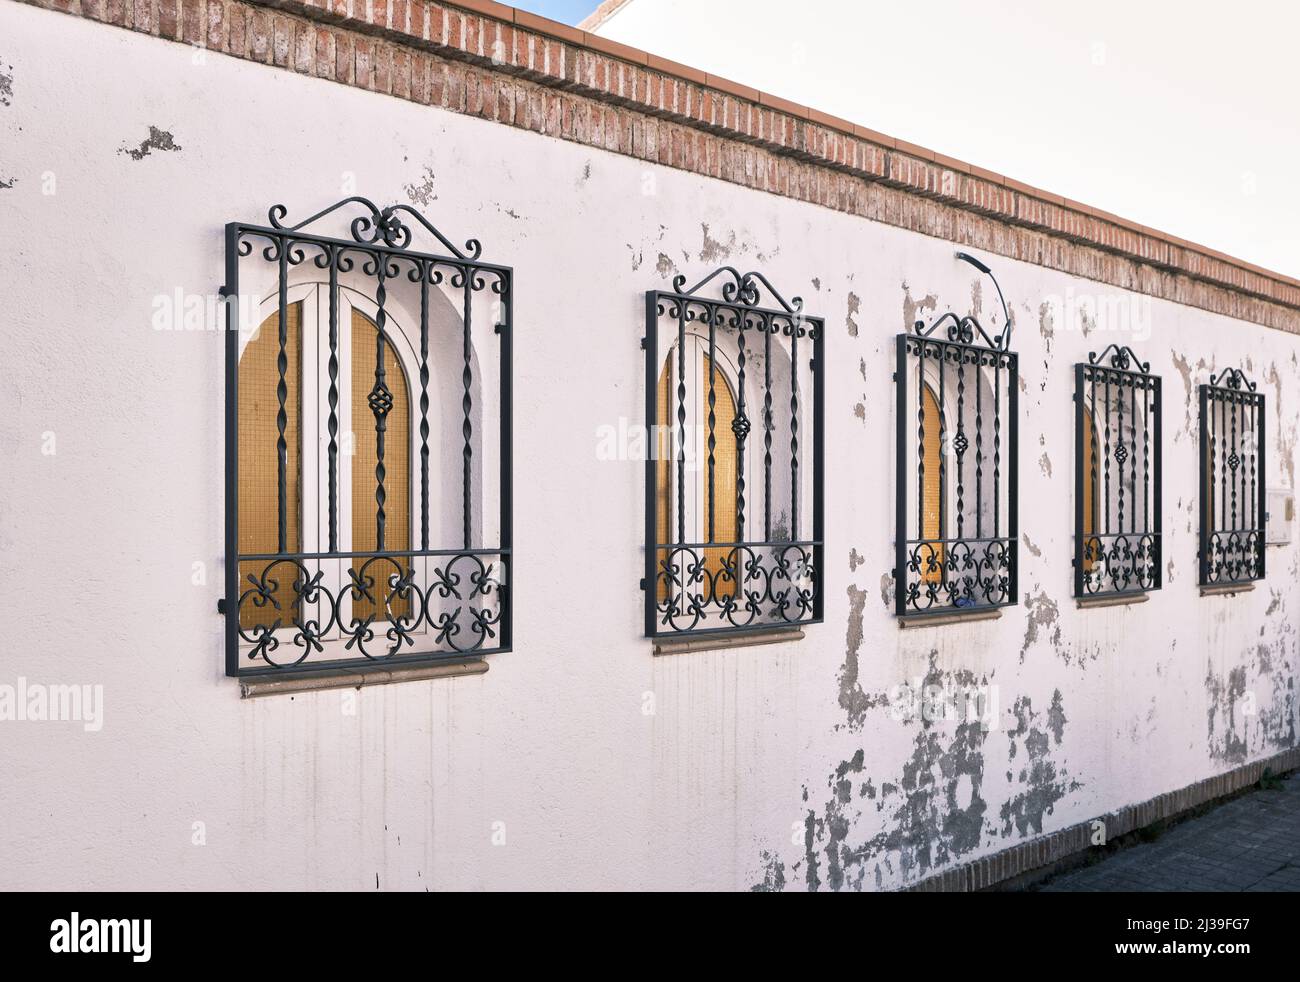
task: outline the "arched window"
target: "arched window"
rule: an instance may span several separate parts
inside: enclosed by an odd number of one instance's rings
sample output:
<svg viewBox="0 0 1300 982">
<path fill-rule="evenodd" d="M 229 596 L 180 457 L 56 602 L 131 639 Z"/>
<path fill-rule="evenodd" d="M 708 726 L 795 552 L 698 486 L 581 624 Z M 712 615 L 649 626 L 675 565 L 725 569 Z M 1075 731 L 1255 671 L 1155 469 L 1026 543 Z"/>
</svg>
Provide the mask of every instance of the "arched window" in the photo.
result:
<svg viewBox="0 0 1300 982">
<path fill-rule="evenodd" d="M 684 481 L 687 485 L 682 518 L 686 541 L 726 543 L 702 548 L 701 578 L 698 583 L 689 582 L 689 569 L 683 571 L 685 593 L 703 593 L 706 602 L 737 594 L 740 575 L 733 568 L 738 560 L 735 545 L 738 540 L 738 440 L 733 425 L 737 417 L 737 404 L 727 372 L 705 353 L 706 343 L 693 335 L 688 338 L 685 372 L 686 402 L 704 416 L 708 415 L 710 389 L 714 399 L 712 411 L 715 418 L 712 481 L 707 466 L 697 459 L 699 449 L 708 454 L 708 446 L 688 448 L 693 459 L 684 465 Z M 662 542 L 673 541 L 676 470 L 683 467 L 670 450 L 674 439 L 671 423 L 659 430 L 656 472 L 657 529 Z M 659 419 L 670 420 L 678 351 L 674 346 L 665 359 L 657 390 Z M 671 594 L 670 581 L 661 579 L 656 590 L 661 602 Z"/>
<path fill-rule="evenodd" d="M 922 618 L 978 608 L 997 607 L 1017 603 L 1019 359 L 1010 348 L 1011 322 L 1009 311 L 987 265 L 962 252 L 956 256 L 988 276 L 998 292 L 1001 309 L 983 324 L 978 316 L 947 311 L 930 322 L 918 321 L 896 339 L 894 376 L 896 387 L 894 611 L 898 616 Z"/>
<path fill-rule="evenodd" d="M 1161 587 L 1161 484 L 1160 379 L 1127 347 L 1112 345 L 1103 351 L 1090 353 L 1088 362 L 1076 364 L 1075 407 L 1075 539 L 1074 566 L 1075 596 L 1081 599 L 1103 595 L 1110 597 L 1144 593 Z"/>
<path fill-rule="evenodd" d="M 509 570 L 511 559 L 511 270 L 478 260 L 479 243 L 471 239 L 463 251 L 405 205 L 382 209 L 354 196 L 290 227 L 280 206 L 270 209 L 267 225 L 227 225 L 227 299 L 226 370 L 226 548 L 225 598 L 227 675 L 268 675 L 299 666 L 365 672 L 397 662 L 407 666 L 510 649 Z M 425 232 L 443 254 L 409 248 Z M 305 231 L 328 216 L 344 230 Z"/>
<path fill-rule="evenodd" d="M 824 322 L 803 313 L 801 299 L 784 300 L 761 274 L 722 266 L 688 291 L 684 277 L 676 277 L 671 291 L 652 290 L 646 294 L 645 375 L 646 414 L 650 435 L 645 484 L 645 634 L 659 642 L 692 634 L 763 632 L 822 620 L 821 594 L 823 365 Z"/>
</svg>

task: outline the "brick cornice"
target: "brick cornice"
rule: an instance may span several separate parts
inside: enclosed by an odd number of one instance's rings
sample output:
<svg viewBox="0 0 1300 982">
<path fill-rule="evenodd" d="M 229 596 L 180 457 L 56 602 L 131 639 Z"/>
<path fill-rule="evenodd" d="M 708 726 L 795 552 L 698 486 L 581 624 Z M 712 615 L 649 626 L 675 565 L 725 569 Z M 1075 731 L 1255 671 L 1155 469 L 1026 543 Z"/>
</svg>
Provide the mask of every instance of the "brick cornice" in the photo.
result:
<svg viewBox="0 0 1300 982">
<path fill-rule="evenodd" d="M 1299 281 L 799 105 L 490 0 L 438 3 L 421 0 L 22 0 L 26 2 L 257 62 L 495 121 L 849 213 L 1131 290 L 1300 334 Z"/>
</svg>

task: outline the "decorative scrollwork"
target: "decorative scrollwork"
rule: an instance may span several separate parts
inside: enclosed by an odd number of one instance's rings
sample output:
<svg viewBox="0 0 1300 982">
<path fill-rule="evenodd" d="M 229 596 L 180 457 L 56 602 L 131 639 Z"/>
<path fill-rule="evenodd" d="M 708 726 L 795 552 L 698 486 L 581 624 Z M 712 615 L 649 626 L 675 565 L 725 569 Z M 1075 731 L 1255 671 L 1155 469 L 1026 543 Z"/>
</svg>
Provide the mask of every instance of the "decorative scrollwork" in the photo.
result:
<svg viewBox="0 0 1300 982">
<path fill-rule="evenodd" d="M 364 213 L 352 219 L 348 229 L 354 241 L 364 245 L 381 244 L 400 251 L 408 248 L 412 239 L 411 227 L 402 220 L 402 212 L 412 217 L 459 260 L 476 261 L 481 254 L 481 244 L 475 239 L 468 240 L 463 251 L 457 248 L 419 212 L 404 204 L 391 205 L 381 209 L 368 199 L 360 196 L 349 196 L 292 226 L 283 222 L 289 210 L 282 204 L 273 205 L 268 212 L 268 221 L 271 228 L 286 232 L 296 232 L 351 204 L 360 205 Z"/>
<path fill-rule="evenodd" d="M 673 545 L 658 548 L 656 588 L 658 620 L 665 632 L 687 632 L 704 629 L 733 629 L 794 624 L 813 620 L 820 587 L 820 575 L 815 562 L 816 549 L 813 543 L 781 543 L 765 542 L 722 547 Z"/>
<path fill-rule="evenodd" d="M 907 613 L 921 613 L 950 608 L 958 609 L 1005 605 L 1013 601 L 1010 576 L 1014 559 L 1015 542 L 1007 538 L 915 540 L 907 542 L 905 581 L 902 587 Z"/>
<path fill-rule="evenodd" d="M 1254 381 L 1249 380 L 1240 369 L 1230 367 L 1212 376 L 1209 385 L 1239 391 L 1244 388 L 1248 391 L 1252 392 L 1256 391 L 1257 385 Z"/>
<path fill-rule="evenodd" d="M 945 325 L 947 341 L 967 345 L 975 344 L 977 336 L 987 347 L 1000 351 L 1008 351 L 1010 346 L 1013 323 L 999 284 L 988 266 L 965 252 L 957 252 L 956 258 L 971 265 L 986 275 L 993 283 L 1002 307 L 1004 317 L 1003 330 L 999 333 L 990 335 L 975 315 L 960 316 L 950 311 L 941 314 L 928 325 L 922 320 L 914 321 L 913 332 L 920 337 L 929 337 Z"/>
<path fill-rule="evenodd" d="M 1258 529 L 1217 531 L 1209 535 L 1203 548 L 1207 549 L 1207 558 L 1205 582 L 1211 584 L 1221 584 L 1252 581 L 1262 577 L 1264 537 Z"/>
<path fill-rule="evenodd" d="M 491 648 L 508 599 L 498 553 L 467 552 L 450 556 L 372 556 L 355 558 L 340 579 L 327 587 L 325 577 L 330 560 L 313 557 L 279 557 L 264 561 L 260 569 L 244 573 L 247 587 L 239 598 L 239 636 L 248 647 L 243 654 L 249 661 L 280 669 L 302 664 L 313 654 L 325 656 L 314 661 L 322 664 L 356 655 L 375 662 L 400 655 L 456 655 Z M 417 571 L 417 564 L 428 569 L 422 576 Z M 291 656 L 277 654 L 287 646 Z"/>
<path fill-rule="evenodd" d="M 1090 365 L 1097 365 L 1109 356 L 1110 367 L 1125 371 L 1136 371 L 1142 374 L 1150 374 L 1150 366 L 1148 362 L 1142 362 L 1130 347 L 1112 344 L 1099 353 L 1095 352 L 1089 353 L 1088 360 Z"/>
<path fill-rule="evenodd" d="M 715 279 L 722 278 L 721 293 L 725 303 L 748 307 L 758 307 L 764 289 L 779 305 L 781 309 L 791 314 L 799 314 L 803 308 L 803 299 L 795 295 L 787 302 L 761 272 L 753 271 L 742 274 L 732 266 L 723 266 L 711 273 L 689 290 L 684 290 L 687 279 L 684 274 L 677 274 L 672 281 L 674 293 L 687 297 L 698 297 L 702 288 Z"/>
<path fill-rule="evenodd" d="M 1083 586 L 1086 596 L 1113 593 L 1144 592 L 1157 588 L 1160 581 L 1159 571 L 1161 560 L 1160 535 L 1156 533 L 1089 535 L 1082 542 Z"/>
</svg>

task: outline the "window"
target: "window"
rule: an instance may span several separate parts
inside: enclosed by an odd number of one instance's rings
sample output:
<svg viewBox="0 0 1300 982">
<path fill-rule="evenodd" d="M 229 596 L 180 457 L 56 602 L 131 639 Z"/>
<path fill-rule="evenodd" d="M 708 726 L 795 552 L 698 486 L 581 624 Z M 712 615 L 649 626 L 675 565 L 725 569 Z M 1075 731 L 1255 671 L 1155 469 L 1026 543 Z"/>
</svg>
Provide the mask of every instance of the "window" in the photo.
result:
<svg viewBox="0 0 1300 982">
<path fill-rule="evenodd" d="M 1264 397 L 1239 369 L 1227 369 L 1199 387 L 1200 433 L 1200 503 L 1199 568 L 1201 586 L 1231 585 L 1262 579 L 1265 574 L 1265 526 L 1267 510 Z"/>
<path fill-rule="evenodd" d="M 1112 345 L 1100 354 L 1090 353 L 1088 362 L 1075 365 L 1075 521 L 1074 594 L 1078 598 L 1139 594 L 1161 588 L 1161 493 L 1162 483 L 1161 382 L 1130 348 Z"/>
<path fill-rule="evenodd" d="M 1003 606 L 1016 603 L 1017 537 L 1018 359 L 1009 349 L 1011 330 L 1008 310 L 997 287 L 1004 320 L 1002 332 L 990 335 L 975 317 L 945 313 L 929 325 L 917 321 L 912 332 L 897 337 L 895 378 L 897 402 L 896 468 L 895 613 L 901 616 L 940 614 Z M 956 257 L 980 270 L 998 285 L 987 266 L 962 252 Z"/>
<path fill-rule="evenodd" d="M 226 670 L 240 676 L 334 669 L 361 671 L 476 656 L 510 648 L 510 269 L 482 262 L 474 240 L 459 251 L 407 205 L 380 210 L 363 198 L 349 198 L 292 227 L 282 224 L 286 209 L 274 207 L 267 226 L 227 225 L 227 477 Z M 428 232 L 450 255 L 411 251 L 412 226 Z M 344 219 L 344 209 L 361 211 L 337 238 L 306 227 Z"/>
<path fill-rule="evenodd" d="M 822 320 L 804 315 L 798 297 L 787 303 L 760 274 L 724 267 L 684 292 L 685 277 L 675 277 L 672 291 L 647 292 L 646 363 L 646 411 L 649 436 L 646 475 L 645 634 L 657 638 L 707 634 L 741 634 L 822 620 L 820 573 L 822 558 Z M 773 298 L 773 306 L 760 306 L 764 292 Z"/>
</svg>

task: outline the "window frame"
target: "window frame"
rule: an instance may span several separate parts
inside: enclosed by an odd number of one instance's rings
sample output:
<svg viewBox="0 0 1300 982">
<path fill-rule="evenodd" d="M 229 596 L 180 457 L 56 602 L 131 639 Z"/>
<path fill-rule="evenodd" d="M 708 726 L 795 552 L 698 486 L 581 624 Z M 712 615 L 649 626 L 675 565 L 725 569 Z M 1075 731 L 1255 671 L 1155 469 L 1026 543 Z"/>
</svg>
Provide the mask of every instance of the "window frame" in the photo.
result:
<svg viewBox="0 0 1300 982">
<path fill-rule="evenodd" d="M 1266 402 L 1264 394 L 1257 391 L 1257 384 L 1237 368 L 1227 368 L 1199 386 L 1198 535 L 1198 584 L 1204 589 L 1245 586 L 1266 578 L 1267 528 L 1267 479 Z M 1236 497 L 1235 466 L 1231 500 L 1225 492 L 1221 501 L 1213 496 L 1215 476 L 1220 477 L 1220 487 L 1226 492 L 1225 474 L 1215 461 L 1216 452 L 1226 466 L 1235 457 L 1244 464 L 1237 452 L 1245 449 L 1245 413 L 1249 408 L 1254 425 L 1254 441 L 1257 451 L 1251 450 L 1251 479 L 1254 495 L 1248 500 L 1244 495 L 1246 475 L 1242 466 L 1242 497 Z M 1226 533 L 1235 537 L 1243 532 L 1255 539 L 1254 553 L 1258 569 L 1247 563 L 1247 575 L 1223 576 L 1223 562 L 1216 565 L 1211 559 L 1215 540 Z M 1223 406 L 1219 417 L 1228 425 L 1226 405 L 1235 404 L 1230 433 L 1232 457 L 1227 456 L 1228 445 L 1218 446 L 1219 429 L 1215 424 L 1211 405 Z M 1232 500 L 1234 528 L 1214 529 L 1213 511 L 1216 501 L 1225 516 Z M 1239 499 L 1244 524 L 1246 502 L 1251 502 L 1252 525 L 1236 528 L 1236 511 Z"/>
<path fill-rule="evenodd" d="M 1010 348 L 1013 324 L 1000 286 L 987 265 L 967 253 L 957 252 L 955 258 L 977 269 L 994 283 L 1003 316 L 1001 330 L 991 334 L 976 316 L 946 312 L 927 324 L 919 320 L 896 337 L 894 374 L 896 405 L 894 614 L 903 624 L 933 618 L 982 616 L 1018 603 L 1019 518 L 1018 513 L 1019 403 L 1018 354 Z M 946 447 L 940 445 L 940 540 L 909 536 L 909 529 L 923 529 L 924 472 L 914 456 L 923 450 L 923 432 L 929 421 L 916 408 L 928 381 L 926 371 L 928 362 L 939 361 L 940 391 L 932 393 L 938 406 L 940 432 L 959 434 L 957 485 L 947 472 Z M 966 453 L 975 449 L 975 535 L 966 534 L 967 495 L 963 470 Z M 992 535 L 984 534 L 983 462 L 985 445 L 993 465 Z M 949 563 L 963 572 L 968 593 L 972 583 L 984 589 L 984 602 L 959 603 L 958 588 L 949 586 Z M 953 369 L 958 373 L 957 411 L 953 414 L 944 382 Z M 944 553 L 938 578 L 926 580 L 937 540 Z M 973 371 L 974 409 L 966 392 L 965 372 Z M 981 403 L 990 372 L 992 407 Z M 976 422 L 973 440 L 967 433 L 967 420 Z M 991 565 L 993 569 L 984 583 L 979 574 Z M 986 432 L 988 411 L 993 411 L 992 427 Z M 1002 502 L 1006 505 L 1005 535 L 1002 523 Z M 922 547 L 929 547 L 929 559 L 921 558 Z M 916 494 L 911 494 L 910 482 L 916 481 Z M 983 544 L 983 557 L 974 553 Z M 957 508 L 951 507 L 954 489 Z M 957 511 L 957 523 L 948 512 Z"/>
<path fill-rule="evenodd" d="M 225 379 L 225 594 L 217 604 L 225 619 L 225 674 L 240 678 L 380 671 L 473 660 L 512 649 L 512 268 L 480 260 L 481 244 L 471 239 L 459 250 L 418 212 L 403 204 L 381 209 L 367 199 L 353 195 L 294 225 L 285 225 L 286 207 L 273 205 L 266 224 L 231 222 L 225 226 L 226 280 L 220 292 L 226 304 Z M 342 352 L 350 350 L 354 308 L 382 334 L 405 380 L 410 419 L 406 443 L 410 549 L 351 550 L 351 483 L 338 440 L 327 451 L 336 468 L 332 486 L 325 470 L 322 358 L 316 357 L 328 342 L 303 303 L 301 440 L 316 434 L 311 453 L 301 452 L 300 507 L 319 540 L 311 550 L 305 524 L 303 544 L 260 555 L 241 555 L 239 529 L 239 368 L 246 337 L 261 324 L 262 298 L 240 298 L 241 261 L 262 260 L 263 277 L 275 284 L 269 300 L 273 315 L 287 310 L 290 295 L 309 287 L 318 305 L 328 305 L 339 401 L 329 412 L 341 440 L 351 411 L 350 370 Z M 442 420 L 438 388 L 459 392 L 464 385 L 465 455 L 461 494 L 464 537 L 458 548 L 443 548 L 444 531 L 427 532 L 425 519 L 431 502 L 450 502 L 452 477 L 443 478 L 437 450 L 444 433 L 424 427 Z M 240 604 L 259 591 L 255 575 L 241 585 L 241 563 L 266 561 L 262 581 L 292 574 L 296 619 L 249 634 L 241 627 Z M 418 616 L 361 622 L 343 616 L 370 576 L 412 605 Z M 446 315 L 448 305 L 461 330 L 453 343 L 463 351 L 463 365 L 439 365 L 432 349 L 452 342 L 432 335 Z M 345 211 L 360 212 L 347 226 L 350 239 L 307 228 L 330 216 L 347 222 Z M 426 252 L 410 248 L 413 232 L 427 232 L 445 251 Z M 312 657 L 344 639 L 353 657 Z M 495 373 L 481 347 L 490 337 L 498 340 Z M 397 284 L 419 296 L 415 311 L 397 297 Z M 416 316 L 420 349 L 412 366 L 409 348 L 416 343 L 409 320 Z M 296 281 L 289 273 L 297 266 L 312 270 L 312 280 Z M 492 454 L 492 474 L 485 460 L 471 471 L 470 456 Z M 324 570 L 337 563 L 340 576 L 327 580 Z M 496 426 L 489 425 L 484 409 L 495 409 Z M 496 544 L 483 542 L 495 522 Z M 427 473 L 421 465 L 426 444 L 430 457 Z M 481 321 L 490 298 L 490 321 Z"/>
<path fill-rule="evenodd" d="M 762 274 L 723 266 L 687 290 L 685 275 L 674 276 L 671 290 L 651 289 L 645 293 L 645 417 L 646 423 L 644 568 L 640 586 L 644 600 L 644 636 L 655 641 L 737 638 L 823 622 L 824 607 L 824 363 L 825 328 L 823 319 L 806 314 L 799 296 L 787 302 Z M 685 585 L 703 583 L 699 571 L 706 550 L 720 548 L 702 531 L 699 542 L 677 541 L 659 542 L 658 460 L 660 425 L 679 429 L 676 409 L 686 409 L 675 385 L 670 389 L 669 420 L 658 421 L 658 398 L 662 364 L 659 333 L 668 322 L 681 352 L 689 334 L 704 339 L 718 375 L 731 388 L 738 415 L 731 421 L 715 420 L 715 426 L 739 425 L 738 475 L 748 493 L 738 501 L 737 541 L 727 544 L 737 557 L 720 572 L 744 571 L 729 604 L 724 601 L 713 611 L 714 601 L 698 591 L 682 611 L 673 604 L 673 596 L 686 593 Z M 771 399 L 770 415 L 746 397 L 745 361 L 735 365 L 738 377 L 726 376 L 733 355 L 717 348 L 718 329 L 736 329 L 738 339 L 763 337 L 766 344 L 787 346 L 792 383 L 784 406 L 768 376 L 763 390 Z M 753 519 L 759 494 L 784 449 L 787 467 L 793 458 L 789 538 L 777 539 L 771 520 L 772 496 L 763 490 L 764 524 L 762 539 L 748 536 L 749 519 Z M 765 425 L 784 411 L 796 422 L 789 435 L 797 438 L 797 451 L 772 443 L 772 460 L 756 473 L 746 474 L 744 465 L 750 441 L 761 441 L 778 427 Z M 803 505 L 811 510 L 811 537 L 800 538 L 802 474 L 811 465 Z M 658 599 L 660 576 L 684 578 L 677 592 L 670 586 L 664 608 Z M 758 352 L 751 341 L 737 340 L 753 363 Z M 770 569 L 763 569 L 764 552 L 774 550 Z M 698 563 L 673 557 L 697 553 Z M 670 479 L 668 494 L 681 494 Z M 692 424 L 707 426 L 707 415 Z M 746 591 L 761 583 L 761 592 Z M 673 540 L 671 527 L 663 538 Z M 702 292 L 713 283 L 712 295 Z M 772 586 L 784 579 L 784 589 Z"/>
<path fill-rule="evenodd" d="M 1162 379 L 1128 347 L 1114 344 L 1099 352 L 1089 352 L 1088 361 L 1075 364 L 1075 408 L 1073 593 L 1076 600 L 1135 598 L 1163 588 L 1163 534 L 1162 530 L 1163 440 Z M 1136 497 L 1138 455 L 1134 449 L 1118 457 L 1124 436 L 1109 455 L 1102 434 L 1111 417 L 1117 417 L 1121 429 L 1124 424 L 1123 387 L 1130 387 L 1130 424 L 1132 445 L 1143 440 L 1141 458 L 1144 471 L 1141 500 Z M 1109 501 L 1103 486 L 1108 485 L 1109 461 L 1117 456 L 1120 513 L 1118 533 L 1109 531 Z M 1123 531 L 1124 467 L 1131 460 L 1129 533 Z M 1102 468 L 1091 481 L 1091 462 L 1085 460 L 1086 427 L 1092 427 L 1092 447 Z M 1094 514 L 1092 532 L 1085 533 L 1085 501 L 1090 484 Z M 1137 392 L 1144 392 L 1143 425 L 1139 435 L 1135 422 Z M 1097 393 L 1105 385 L 1106 408 L 1098 416 Z M 1112 411 L 1110 386 L 1119 386 L 1118 412 Z M 1144 547 L 1148 555 L 1144 567 L 1151 575 L 1144 581 L 1138 567 Z M 1101 556 L 1090 556 L 1090 540 L 1102 540 Z M 1139 499 L 1143 508 L 1143 528 L 1138 532 L 1136 519 Z M 1103 544 L 1106 539 L 1114 540 L 1112 550 L 1124 549 L 1115 555 Z M 1099 528 L 1103 513 L 1108 521 L 1106 531 Z M 1132 553 L 1132 539 L 1137 538 L 1138 553 Z M 1112 570 L 1112 554 L 1119 566 Z"/>
</svg>

